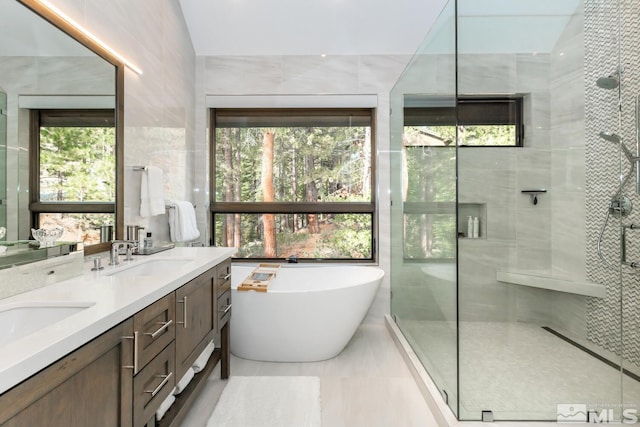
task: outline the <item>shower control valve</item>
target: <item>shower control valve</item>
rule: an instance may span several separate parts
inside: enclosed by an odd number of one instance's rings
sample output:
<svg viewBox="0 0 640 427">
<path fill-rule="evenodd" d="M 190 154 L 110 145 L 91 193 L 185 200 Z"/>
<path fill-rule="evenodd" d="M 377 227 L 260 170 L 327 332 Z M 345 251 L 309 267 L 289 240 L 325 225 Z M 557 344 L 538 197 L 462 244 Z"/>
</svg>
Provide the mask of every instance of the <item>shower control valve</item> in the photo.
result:
<svg viewBox="0 0 640 427">
<path fill-rule="evenodd" d="M 620 197 L 615 197 L 611 200 L 609 208 L 609 213 L 617 218 L 629 216 L 632 210 L 632 203 L 630 199 L 624 195 Z"/>
</svg>

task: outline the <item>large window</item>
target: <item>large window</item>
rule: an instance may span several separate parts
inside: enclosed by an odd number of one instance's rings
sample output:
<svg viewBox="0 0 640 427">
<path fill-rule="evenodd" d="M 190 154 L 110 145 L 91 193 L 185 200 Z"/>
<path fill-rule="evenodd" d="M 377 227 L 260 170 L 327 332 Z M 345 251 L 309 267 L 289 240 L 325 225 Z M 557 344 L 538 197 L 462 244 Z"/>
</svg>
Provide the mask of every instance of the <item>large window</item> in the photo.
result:
<svg viewBox="0 0 640 427">
<path fill-rule="evenodd" d="M 212 111 L 212 178 L 211 205 L 214 245 L 237 247 L 236 258 L 281 259 L 295 257 L 299 260 L 375 260 L 375 246 L 374 151 L 373 111 L 369 109 L 216 109 Z"/>
<path fill-rule="evenodd" d="M 522 106 L 522 97 L 513 96 L 504 98 L 468 97 L 458 98 L 457 109 L 452 106 L 435 106 L 404 108 L 405 132 L 410 143 L 426 146 L 447 146 L 456 141 L 456 124 L 458 132 L 457 139 L 459 146 L 478 146 L 507 147 L 522 146 L 524 133 Z"/>
<path fill-rule="evenodd" d="M 33 110 L 32 115 L 33 132 L 32 143 L 31 203 L 32 223 L 34 228 L 49 228 L 61 227 L 64 231 L 61 241 L 83 242 L 85 246 L 100 243 L 100 225 L 111 225 L 115 224 L 115 141 L 114 110 Z"/>
</svg>

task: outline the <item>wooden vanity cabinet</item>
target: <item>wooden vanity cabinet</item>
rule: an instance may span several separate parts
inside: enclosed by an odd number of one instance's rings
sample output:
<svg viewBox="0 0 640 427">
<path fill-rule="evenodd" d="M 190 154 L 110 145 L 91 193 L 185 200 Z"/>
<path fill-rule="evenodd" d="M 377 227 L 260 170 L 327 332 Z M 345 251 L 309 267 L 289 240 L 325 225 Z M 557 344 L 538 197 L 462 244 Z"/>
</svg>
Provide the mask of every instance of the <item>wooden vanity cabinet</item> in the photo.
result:
<svg viewBox="0 0 640 427">
<path fill-rule="evenodd" d="M 229 377 L 230 260 L 226 260 L 140 311 L 133 316 L 6 392 L 0 395 L 0 427 L 22 427 L 45 426 L 76 427 L 93 426 L 100 427 L 179 426 L 217 363 L 221 361 L 221 378 Z M 155 412 L 208 344 L 215 337 L 216 347 L 205 369 L 194 378 L 160 422 L 155 421 Z"/>
<path fill-rule="evenodd" d="M 6 427 L 58 426 L 62 427 L 83 426 L 111 426 L 131 427 L 133 422 L 133 369 L 124 366 L 130 366 L 133 359 L 133 340 L 124 337 L 131 337 L 133 330 L 133 320 L 129 319 L 91 341 L 0 396 L 0 425 Z"/>
<path fill-rule="evenodd" d="M 176 291 L 176 316 L 177 321 L 176 336 L 176 364 L 177 382 L 181 379 L 215 335 L 214 326 L 214 312 L 213 308 L 215 267 L 189 282 Z"/>
</svg>

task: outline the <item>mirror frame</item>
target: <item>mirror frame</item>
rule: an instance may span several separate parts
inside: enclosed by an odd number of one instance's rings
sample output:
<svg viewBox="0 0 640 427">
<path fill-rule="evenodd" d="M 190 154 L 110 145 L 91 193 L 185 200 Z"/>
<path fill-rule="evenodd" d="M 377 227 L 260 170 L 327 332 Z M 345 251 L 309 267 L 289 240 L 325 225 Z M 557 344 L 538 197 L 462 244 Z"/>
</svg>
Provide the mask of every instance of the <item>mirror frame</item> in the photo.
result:
<svg viewBox="0 0 640 427">
<path fill-rule="evenodd" d="M 115 151 L 116 158 L 115 175 L 115 239 L 123 239 L 124 217 L 124 97 L 125 64 L 108 50 L 75 27 L 37 0 L 15 0 L 23 5 L 96 54 L 114 66 L 116 75 L 115 102 L 115 125 L 116 129 L 115 142 L 116 146 Z M 106 242 L 88 246 L 84 248 L 85 256 L 110 249 L 110 243 Z"/>
</svg>

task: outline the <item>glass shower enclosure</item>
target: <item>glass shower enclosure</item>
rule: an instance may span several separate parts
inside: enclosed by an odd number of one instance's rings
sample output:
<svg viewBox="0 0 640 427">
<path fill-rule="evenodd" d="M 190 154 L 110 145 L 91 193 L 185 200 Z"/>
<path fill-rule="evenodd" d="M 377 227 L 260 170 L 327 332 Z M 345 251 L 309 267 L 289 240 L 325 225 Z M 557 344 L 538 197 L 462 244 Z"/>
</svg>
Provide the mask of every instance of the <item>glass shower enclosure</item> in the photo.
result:
<svg viewBox="0 0 640 427">
<path fill-rule="evenodd" d="M 450 0 L 391 92 L 392 248 L 391 271 L 391 315 L 441 394 L 435 397 L 447 405 L 459 420 L 606 421 L 635 422 L 640 414 L 640 209 L 640 170 L 639 166 L 640 46 L 640 2 L 629 0 L 511 0 Z"/>
</svg>

